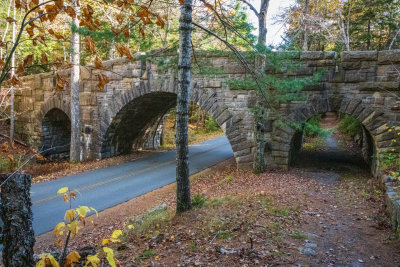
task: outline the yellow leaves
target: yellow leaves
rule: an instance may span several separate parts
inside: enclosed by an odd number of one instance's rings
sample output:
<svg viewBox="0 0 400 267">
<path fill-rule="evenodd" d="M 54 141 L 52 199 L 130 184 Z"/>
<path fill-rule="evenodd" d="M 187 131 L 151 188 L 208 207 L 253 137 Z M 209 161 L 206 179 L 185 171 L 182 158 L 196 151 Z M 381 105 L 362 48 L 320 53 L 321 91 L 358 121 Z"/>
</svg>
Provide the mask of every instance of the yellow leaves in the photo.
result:
<svg viewBox="0 0 400 267">
<path fill-rule="evenodd" d="M 88 255 L 87 257 L 87 261 L 85 265 L 85 266 L 89 266 L 96 267 L 100 264 L 100 260 L 97 255 L 97 254 L 95 255 Z"/>
<path fill-rule="evenodd" d="M 53 231 L 53 234 L 54 236 L 63 235 L 63 230 L 65 227 L 66 226 L 64 222 L 61 222 L 57 224 Z"/>
<path fill-rule="evenodd" d="M 59 267 L 59 264 L 55 259 L 50 253 L 44 253 L 40 255 L 41 259 L 36 263 L 36 267 L 45 267 L 49 265 L 51 265 L 53 267 Z"/>
<path fill-rule="evenodd" d="M 105 75 L 100 73 L 98 75 L 99 83 L 97 84 L 98 88 L 102 91 L 104 91 L 104 89 L 105 85 L 109 82 L 109 78 Z"/>
<path fill-rule="evenodd" d="M 85 206 L 80 206 L 80 207 L 76 209 L 76 213 L 77 212 L 79 216 L 81 216 L 85 217 L 88 212 L 90 212 L 91 209 L 89 207 Z"/>
<path fill-rule="evenodd" d="M 71 234 L 75 235 L 77 234 L 79 229 L 78 222 L 79 221 L 75 220 L 71 222 L 68 226 L 69 227 L 69 231 L 71 231 Z"/>
<path fill-rule="evenodd" d="M 94 60 L 94 64 L 97 69 L 103 69 L 104 67 L 102 61 L 96 56 Z"/>
<path fill-rule="evenodd" d="M 66 267 L 73 267 L 73 263 L 77 263 L 81 257 L 78 252 L 74 251 L 70 252 L 66 257 Z"/>
<path fill-rule="evenodd" d="M 111 240 L 112 242 L 116 242 L 120 241 L 119 238 L 123 233 L 121 230 L 117 230 L 113 231 L 113 232 L 111 236 Z"/>
<path fill-rule="evenodd" d="M 68 210 L 67 210 L 65 214 L 64 219 L 71 223 L 72 222 L 76 219 L 76 213 L 74 209 L 70 209 Z"/>
<path fill-rule="evenodd" d="M 66 193 L 69 189 L 68 187 L 62 187 L 64 188 L 60 188 L 57 192 L 58 194 L 62 194 Z"/>
<path fill-rule="evenodd" d="M 132 230 L 133 229 L 135 228 L 134 225 L 128 225 L 128 227 L 127 225 L 128 229 Z"/>
<path fill-rule="evenodd" d="M 114 258 L 114 252 L 111 248 L 105 247 L 103 247 L 103 250 L 106 254 L 106 258 L 108 262 L 111 265 L 109 266 L 115 267 L 119 266 L 119 265 L 118 261 Z"/>
<path fill-rule="evenodd" d="M 97 51 L 96 46 L 94 40 L 90 37 L 86 37 L 85 42 L 85 48 L 90 52 L 88 53 L 95 54 L 96 54 Z"/>
<path fill-rule="evenodd" d="M 57 91 L 61 91 L 64 90 L 65 86 L 69 85 L 67 84 L 69 83 L 58 74 L 56 76 L 56 89 Z"/>
<path fill-rule="evenodd" d="M 110 240 L 108 239 L 103 239 L 102 242 L 102 246 L 104 246 L 110 242 Z"/>
<path fill-rule="evenodd" d="M 68 194 L 65 193 L 63 196 L 64 202 L 69 202 L 70 199 L 69 198 Z"/>
<path fill-rule="evenodd" d="M 134 59 L 133 58 L 129 49 L 123 45 L 121 44 L 116 44 L 116 48 L 117 50 L 121 55 L 122 56 L 126 56 L 132 63 Z"/>
</svg>

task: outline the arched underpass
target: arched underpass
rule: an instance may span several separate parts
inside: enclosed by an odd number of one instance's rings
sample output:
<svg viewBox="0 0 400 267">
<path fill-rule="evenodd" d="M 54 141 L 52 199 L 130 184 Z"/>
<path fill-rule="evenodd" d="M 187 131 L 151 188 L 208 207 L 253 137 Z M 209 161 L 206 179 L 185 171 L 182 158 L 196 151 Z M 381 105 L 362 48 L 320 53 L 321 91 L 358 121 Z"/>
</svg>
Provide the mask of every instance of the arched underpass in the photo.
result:
<svg viewBox="0 0 400 267">
<path fill-rule="evenodd" d="M 66 113 L 60 109 L 56 108 L 53 108 L 46 113 L 42 121 L 42 140 L 41 151 L 45 151 L 41 153 L 44 157 L 51 159 L 58 159 L 69 158 L 70 147 L 71 129 L 71 124 L 70 119 Z"/>
<path fill-rule="evenodd" d="M 101 157 L 105 158 L 129 153 L 133 150 L 143 148 L 157 148 L 160 144 L 166 121 L 169 114 L 174 113 L 176 106 L 176 99 L 177 97 L 175 93 L 161 92 L 152 92 L 136 98 L 124 105 L 117 113 L 107 129 L 101 149 Z M 207 111 L 191 100 L 190 105 L 191 108 L 195 107 L 204 113 L 208 114 L 207 117 L 213 116 Z M 168 132 L 168 141 L 174 139 L 175 129 L 169 129 L 171 125 L 169 125 Z M 190 138 L 197 134 L 202 134 L 199 132 L 195 133 L 189 129 L 189 142 L 191 141 Z M 168 149 L 175 146 L 175 142 L 173 142 L 166 147 Z M 195 139 L 209 139 L 210 137 L 203 136 Z M 168 123 L 173 125 L 171 118 Z M 189 109 L 189 117 L 192 114 Z M 214 120 L 214 124 L 218 123 Z"/>
<path fill-rule="evenodd" d="M 354 117 L 347 115 L 334 112 L 325 112 L 327 113 L 317 115 L 310 119 L 308 125 L 319 125 L 323 129 L 324 133 L 313 133 L 312 130 L 308 130 L 303 127 L 303 131 L 298 131 L 294 134 L 291 142 L 290 161 L 290 167 L 303 168 L 317 170 L 325 170 L 341 172 L 363 170 L 369 170 L 374 171 L 377 164 L 376 148 L 373 138 L 367 129 L 359 122 Z M 348 133 L 344 128 L 351 127 L 352 133 Z"/>
</svg>

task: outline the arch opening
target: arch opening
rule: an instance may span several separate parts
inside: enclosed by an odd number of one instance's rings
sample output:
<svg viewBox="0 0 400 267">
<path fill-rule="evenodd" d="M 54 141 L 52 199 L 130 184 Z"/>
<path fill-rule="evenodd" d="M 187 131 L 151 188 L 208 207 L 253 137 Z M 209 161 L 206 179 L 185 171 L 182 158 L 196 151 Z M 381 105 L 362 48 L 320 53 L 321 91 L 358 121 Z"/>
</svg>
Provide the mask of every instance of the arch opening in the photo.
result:
<svg viewBox="0 0 400 267">
<path fill-rule="evenodd" d="M 289 166 L 293 167 L 308 168 L 313 168 L 342 171 L 356 168 L 368 170 L 375 174 L 377 167 L 376 146 L 373 137 L 367 128 L 355 118 L 350 115 L 334 112 L 325 112 L 327 113 L 318 114 L 309 119 L 303 126 L 301 130 L 297 130 L 293 135 L 290 143 L 289 158 Z"/>
<path fill-rule="evenodd" d="M 129 153 L 135 150 L 142 149 L 155 149 L 160 147 L 162 149 L 170 149 L 175 148 L 175 136 L 176 94 L 164 92 L 152 92 L 136 98 L 129 102 L 119 110 L 108 127 L 103 139 L 101 147 L 101 157 L 106 158 Z M 191 100 L 189 110 L 189 142 L 198 142 L 222 135 L 223 131 L 217 123 L 207 111 Z"/>
<path fill-rule="evenodd" d="M 47 112 L 42 121 L 42 139 L 41 150 L 44 152 L 40 153 L 45 157 L 52 160 L 57 159 L 68 159 L 70 152 L 71 125 L 70 119 L 66 113 L 60 109 L 54 108 Z"/>
</svg>

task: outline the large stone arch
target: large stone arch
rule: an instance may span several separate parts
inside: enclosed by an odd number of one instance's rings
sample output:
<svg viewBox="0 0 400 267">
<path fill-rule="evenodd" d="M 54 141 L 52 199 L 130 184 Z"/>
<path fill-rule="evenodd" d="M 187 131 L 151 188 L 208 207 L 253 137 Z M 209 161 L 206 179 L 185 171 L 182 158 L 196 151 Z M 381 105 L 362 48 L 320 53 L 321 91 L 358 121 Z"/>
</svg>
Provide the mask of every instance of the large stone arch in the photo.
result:
<svg viewBox="0 0 400 267">
<path fill-rule="evenodd" d="M 292 121 L 300 123 L 304 122 L 316 115 L 325 113 L 330 111 L 343 113 L 351 116 L 358 120 L 362 125 L 367 142 L 372 151 L 363 151 L 366 155 L 366 161 L 370 160 L 371 172 L 376 176 L 380 170 L 380 166 L 378 154 L 393 149 L 393 145 L 392 140 L 395 136 L 388 129 L 389 126 L 398 124 L 386 109 L 375 106 L 365 101 L 365 99 L 357 98 L 338 97 L 333 95 L 328 97 L 320 96 L 314 96 L 304 103 L 291 108 L 289 117 Z M 272 149 L 269 154 L 272 165 L 281 167 L 287 169 L 291 161 L 300 148 L 299 142 L 302 142 L 302 132 L 288 126 L 274 128 L 272 135 Z M 368 159 L 371 155 L 373 158 Z M 394 149 L 400 149 L 399 147 Z"/>
<path fill-rule="evenodd" d="M 158 102 L 160 97 L 165 97 L 165 102 L 164 109 L 160 110 L 159 115 L 164 113 L 176 105 L 177 86 L 165 87 L 150 86 L 150 82 L 145 81 L 132 89 L 113 95 L 109 101 L 101 107 L 99 114 L 100 125 L 98 137 L 97 152 L 100 158 L 111 156 L 115 153 L 115 147 L 110 142 L 110 133 L 116 129 L 116 125 L 120 123 L 125 111 L 136 104 L 144 106 L 138 103 L 143 100 L 152 102 L 156 97 Z M 251 136 L 243 130 L 246 128 L 242 125 L 244 118 L 231 111 L 227 105 L 218 101 L 217 92 L 211 89 L 203 89 L 195 82 L 192 87 L 191 91 L 190 100 L 194 102 L 207 111 L 216 121 L 223 130 L 231 145 L 237 162 L 241 165 L 249 164 L 253 159 L 253 150 L 254 144 Z M 147 125 L 153 123 L 150 121 L 141 125 Z"/>
</svg>

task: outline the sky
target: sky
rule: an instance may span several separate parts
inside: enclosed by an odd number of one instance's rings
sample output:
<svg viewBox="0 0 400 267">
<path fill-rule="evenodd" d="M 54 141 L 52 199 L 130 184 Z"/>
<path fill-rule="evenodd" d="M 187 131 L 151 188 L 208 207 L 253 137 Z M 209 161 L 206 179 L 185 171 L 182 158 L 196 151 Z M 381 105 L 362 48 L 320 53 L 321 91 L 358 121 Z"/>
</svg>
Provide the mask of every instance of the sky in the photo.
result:
<svg viewBox="0 0 400 267">
<path fill-rule="evenodd" d="M 295 4 L 295 0 L 270 0 L 268 12 L 267 17 L 267 45 L 273 45 L 275 46 L 281 43 L 284 32 L 285 27 L 284 23 L 276 23 L 276 16 L 280 15 L 288 7 Z M 257 18 L 252 11 L 248 9 L 249 19 L 257 29 L 258 23 Z M 249 2 L 255 6 L 257 10 L 259 10 L 260 2 L 262 0 L 250 0 Z M 253 33 L 258 35 L 258 29 Z"/>
</svg>

